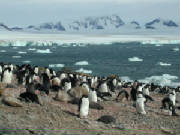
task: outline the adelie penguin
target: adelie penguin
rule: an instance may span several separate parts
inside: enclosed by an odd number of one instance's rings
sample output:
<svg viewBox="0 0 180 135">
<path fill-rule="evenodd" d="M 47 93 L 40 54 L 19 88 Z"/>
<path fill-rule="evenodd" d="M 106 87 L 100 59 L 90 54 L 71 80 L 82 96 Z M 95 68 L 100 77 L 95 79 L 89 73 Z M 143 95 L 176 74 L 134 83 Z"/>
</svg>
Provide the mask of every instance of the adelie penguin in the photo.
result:
<svg viewBox="0 0 180 135">
<path fill-rule="evenodd" d="M 45 73 L 43 73 L 41 77 L 42 86 L 38 89 L 41 91 L 44 91 L 48 96 L 49 93 L 50 85 L 50 81 L 49 76 Z"/>
<path fill-rule="evenodd" d="M 7 67 L 9 68 L 6 68 L 3 70 L 1 78 L 3 83 L 11 84 L 13 79 L 13 74 L 11 70 L 11 68 Z"/>
<path fill-rule="evenodd" d="M 95 89 L 93 88 L 89 91 L 88 95 L 89 99 L 90 102 L 94 102 L 97 103 L 97 94 Z"/>
<path fill-rule="evenodd" d="M 35 88 L 36 90 L 34 83 L 30 83 L 26 86 L 26 88 L 27 86 L 26 91 L 27 92 L 21 93 L 19 97 L 21 97 L 18 99 L 23 100 L 26 102 L 31 102 L 36 103 L 41 105 L 41 104 L 38 97 L 35 93 Z"/>
<path fill-rule="evenodd" d="M 68 91 L 72 88 L 71 84 L 71 80 L 68 78 L 63 79 L 61 82 L 61 86 L 65 89 L 63 90 Z"/>
<path fill-rule="evenodd" d="M 89 93 L 90 89 L 90 88 L 88 83 L 87 82 L 83 82 L 79 85 L 82 87 L 86 88 Z"/>
<path fill-rule="evenodd" d="M 136 99 L 137 97 L 136 102 L 136 111 L 141 114 L 146 114 L 144 106 L 145 108 L 145 105 L 144 104 L 146 100 L 142 93 L 137 93 L 137 95 Z"/>
<path fill-rule="evenodd" d="M 98 89 L 99 87 L 98 91 L 101 92 L 108 92 L 108 86 L 106 81 L 101 81 L 99 84 Z"/>
<path fill-rule="evenodd" d="M 176 99 L 176 93 L 174 89 L 173 91 L 169 93 L 169 95 L 162 100 L 162 105 L 161 109 L 166 109 L 166 104 L 168 104 L 169 115 L 175 116 L 179 116 L 178 115 L 175 111 L 176 107 L 175 106 L 176 101 L 175 103 Z"/>
<path fill-rule="evenodd" d="M 89 100 L 87 95 L 84 95 L 80 98 L 78 106 L 79 117 L 82 118 L 87 118 L 89 110 Z"/>
<path fill-rule="evenodd" d="M 121 91 L 119 91 L 118 96 L 116 97 L 116 101 L 118 101 L 120 96 L 122 95 L 121 100 L 123 100 L 124 98 L 126 98 L 126 100 L 128 101 L 129 95 L 128 92 L 126 90 L 121 90 Z M 122 94 L 123 94 L 123 95 Z"/>
<path fill-rule="evenodd" d="M 139 81 L 135 80 L 131 88 L 130 95 L 131 93 L 131 99 L 133 102 L 133 106 L 135 106 L 136 102 L 135 104 L 136 100 L 136 96 L 138 87 L 138 82 Z"/>
</svg>

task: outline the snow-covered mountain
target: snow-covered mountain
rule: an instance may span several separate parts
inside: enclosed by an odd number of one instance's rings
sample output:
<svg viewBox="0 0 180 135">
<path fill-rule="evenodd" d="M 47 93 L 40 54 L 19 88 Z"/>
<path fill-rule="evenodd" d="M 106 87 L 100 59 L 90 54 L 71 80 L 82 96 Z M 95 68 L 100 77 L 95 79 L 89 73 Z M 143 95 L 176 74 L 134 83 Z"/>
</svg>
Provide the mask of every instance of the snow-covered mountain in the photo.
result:
<svg viewBox="0 0 180 135">
<path fill-rule="evenodd" d="M 0 23 L 0 30 L 4 31 L 3 30 L 11 31 L 11 29 L 9 27 L 2 23 Z"/>
<path fill-rule="evenodd" d="M 168 28 L 177 28 L 178 26 L 179 25 L 174 22 L 175 21 L 169 20 L 155 19 L 154 20 L 145 24 L 146 29 L 153 29 Z"/>
<path fill-rule="evenodd" d="M 3 24 L 0 23 L 0 29 L 5 29 L 5 30 L 29 32 L 46 33 L 52 33 L 50 32 L 57 33 L 101 33 L 106 34 L 104 33 L 111 34 L 116 34 L 121 33 L 123 34 L 141 32 L 156 32 L 156 31 L 161 33 L 169 31 L 176 31 L 176 34 L 179 28 L 179 24 L 171 20 L 155 19 L 144 24 L 135 20 L 128 22 L 123 21 L 118 15 L 113 15 L 109 16 L 91 17 L 89 17 L 83 19 L 75 20 L 71 22 L 64 22 L 64 20 L 62 20 L 56 23 L 51 22 L 47 23 L 43 23 L 39 25 L 30 25 L 24 28 L 19 27 L 9 28 Z"/>
</svg>

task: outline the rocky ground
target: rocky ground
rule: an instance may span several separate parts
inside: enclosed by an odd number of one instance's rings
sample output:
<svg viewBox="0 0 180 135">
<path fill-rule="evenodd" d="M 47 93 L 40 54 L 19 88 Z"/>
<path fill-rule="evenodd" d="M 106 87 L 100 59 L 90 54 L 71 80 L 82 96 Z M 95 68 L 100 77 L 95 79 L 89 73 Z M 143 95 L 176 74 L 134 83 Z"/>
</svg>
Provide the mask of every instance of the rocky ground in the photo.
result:
<svg viewBox="0 0 180 135">
<path fill-rule="evenodd" d="M 151 93 L 151 94 L 155 100 L 154 102 L 148 102 L 146 106 L 147 115 L 141 115 L 137 114 L 136 109 L 132 105 L 132 101 L 126 101 L 117 102 L 112 100 L 108 101 L 101 101 L 100 104 L 104 106 L 104 110 L 89 109 L 89 115 L 87 119 L 82 119 L 78 118 L 77 105 L 72 105 L 74 104 L 59 102 L 52 99 L 56 94 L 55 92 L 51 92 L 49 96 L 47 96 L 44 94 L 40 94 L 39 97 L 43 105 L 32 103 L 28 103 L 22 102 L 22 107 L 12 107 L 7 105 L 2 102 L 0 104 L 0 135 L 17 135 L 28 135 L 32 134 L 39 135 L 58 135 L 91 134 L 104 135 L 109 134 L 113 135 L 118 134 L 134 135 L 143 134 L 153 134 L 151 135 L 170 134 L 174 135 L 178 134 L 180 135 L 180 117 L 169 116 L 167 112 L 161 112 L 160 107 L 162 98 L 166 95 L 162 95 L 157 93 Z M 116 122 L 109 124 L 105 124 L 96 120 L 103 115 L 111 115 L 116 118 Z M 25 90 L 23 87 L 19 86 L 15 88 L 7 88 L 4 90 L 8 93 L 16 93 L 21 92 Z M 180 112 L 178 109 L 177 112 L 180 116 Z M 180 105 L 178 102 L 177 106 Z"/>
</svg>

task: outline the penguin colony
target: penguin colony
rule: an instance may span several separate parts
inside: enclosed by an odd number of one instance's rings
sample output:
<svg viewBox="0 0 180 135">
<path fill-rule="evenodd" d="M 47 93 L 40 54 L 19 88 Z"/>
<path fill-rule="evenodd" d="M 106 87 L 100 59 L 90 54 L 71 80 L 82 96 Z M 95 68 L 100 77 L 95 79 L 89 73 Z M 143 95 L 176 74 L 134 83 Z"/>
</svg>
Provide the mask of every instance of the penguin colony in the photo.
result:
<svg viewBox="0 0 180 135">
<path fill-rule="evenodd" d="M 71 72 L 55 71 L 46 67 L 44 68 L 36 66 L 32 67 L 29 64 L 17 65 L 0 63 L 0 84 L 4 83 L 9 84 L 16 83 L 17 85 L 21 85 L 26 88 L 26 92 L 20 94 L 18 99 L 23 102 L 31 102 L 36 103 L 41 105 L 41 102 L 39 101 L 38 94 L 34 91 L 38 91 L 48 95 L 52 92 L 57 92 L 57 96 L 53 99 L 78 105 L 79 118 L 87 118 L 89 110 L 89 108 L 97 109 L 100 110 L 105 108 L 99 104 L 99 101 L 105 101 L 113 95 L 117 95 L 114 100 L 118 102 L 119 98 L 133 101 L 132 102 L 132 106 L 136 108 L 137 113 L 145 115 L 147 113 L 145 108 L 147 101 L 154 101 L 153 97 L 150 96 L 150 92 L 157 91 L 165 95 L 162 101 L 162 107 L 159 109 L 165 109 L 169 111 L 169 115 L 178 116 L 176 112 L 176 94 L 180 92 L 180 87 L 174 88 L 157 86 L 159 85 L 141 83 L 135 80 L 134 82 L 127 82 L 121 81 L 117 76 L 105 77 L 91 76 L 84 74 Z M 131 91 L 128 93 L 125 88 L 131 88 Z"/>
</svg>

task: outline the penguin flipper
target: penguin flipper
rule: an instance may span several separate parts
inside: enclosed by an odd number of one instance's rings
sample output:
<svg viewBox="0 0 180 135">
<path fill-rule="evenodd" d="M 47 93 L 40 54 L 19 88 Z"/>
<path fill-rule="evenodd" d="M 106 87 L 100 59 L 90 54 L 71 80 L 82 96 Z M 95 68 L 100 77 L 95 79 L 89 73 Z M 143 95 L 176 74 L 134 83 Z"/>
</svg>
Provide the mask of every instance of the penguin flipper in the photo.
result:
<svg viewBox="0 0 180 135">
<path fill-rule="evenodd" d="M 154 101 L 154 100 L 151 96 L 147 95 L 144 95 L 144 96 L 147 100 Z"/>
<path fill-rule="evenodd" d="M 80 112 L 80 109 L 82 101 L 82 97 L 81 97 L 78 104 L 78 112 Z"/>
<path fill-rule="evenodd" d="M 125 96 L 128 101 L 129 96 L 128 92 L 125 90 L 121 90 L 118 95 L 116 99 L 117 100 L 119 96 L 123 93 L 125 93 Z"/>
</svg>

